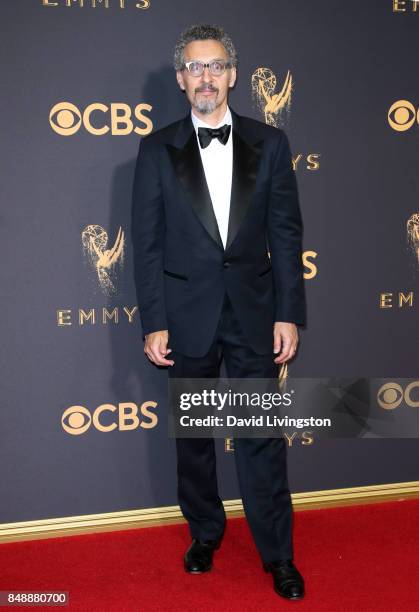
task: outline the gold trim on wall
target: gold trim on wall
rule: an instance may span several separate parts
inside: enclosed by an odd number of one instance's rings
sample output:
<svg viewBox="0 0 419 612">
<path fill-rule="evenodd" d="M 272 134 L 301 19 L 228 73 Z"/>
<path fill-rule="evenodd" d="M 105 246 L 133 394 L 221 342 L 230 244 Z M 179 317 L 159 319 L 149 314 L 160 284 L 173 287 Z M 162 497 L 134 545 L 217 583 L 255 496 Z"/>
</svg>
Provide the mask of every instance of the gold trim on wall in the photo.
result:
<svg viewBox="0 0 419 612">
<path fill-rule="evenodd" d="M 13 542 L 92 533 L 131 529 L 184 522 L 179 505 L 156 508 L 152 508 L 87 515 L 65 517 L 48 519 L 0 524 L 0 543 Z M 381 502 L 393 500 L 403 501 L 407 499 L 419 497 L 419 481 L 407 482 L 336 489 L 291 494 L 294 510 L 302 510 Z M 241 499 L 223 501 L 227 517 L 238 517 L 244 515 Z"/>
</svg>

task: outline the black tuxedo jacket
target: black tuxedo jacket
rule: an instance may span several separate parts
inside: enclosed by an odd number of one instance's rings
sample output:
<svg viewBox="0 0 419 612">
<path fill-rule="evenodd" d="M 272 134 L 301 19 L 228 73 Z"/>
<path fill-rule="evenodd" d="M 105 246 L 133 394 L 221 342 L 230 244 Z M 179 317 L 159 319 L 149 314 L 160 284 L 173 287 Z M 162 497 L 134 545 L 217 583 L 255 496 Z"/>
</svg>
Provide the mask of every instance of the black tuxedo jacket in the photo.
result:
<svg viewBox="0 0 419 612">
<path fill-rule="evenodd" d="M 259 355 L 273 352 L 273 325 L 276 320 L 305 324 L 305 306 L 302 255 L 302 223 L 295 176 L 288 139 L 284 131 L 238 114 L 232 110 L 233 170 L 227 246 L 223 246 L 206 181 L 195 131 L 190 115 L 142 138 L 139 146 L 133 190 L 132 227 L 135 279 L 143 335 L 160 330 L 169 330 L 169 348 L 189 356 L 200 357 L 207 352 L 214 337 L 226 291 L 250 345 Z"/>
</svg>

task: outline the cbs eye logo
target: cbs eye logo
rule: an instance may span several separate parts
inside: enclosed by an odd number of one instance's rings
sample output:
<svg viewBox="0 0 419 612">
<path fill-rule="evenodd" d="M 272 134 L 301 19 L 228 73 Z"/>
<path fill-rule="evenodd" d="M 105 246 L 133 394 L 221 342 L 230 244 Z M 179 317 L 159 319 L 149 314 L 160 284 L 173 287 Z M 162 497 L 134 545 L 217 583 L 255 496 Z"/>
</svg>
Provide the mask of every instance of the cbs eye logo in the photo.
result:
<svg viewBox="0 0 419 612">
<path fill-rule="evenodd" d="M 419 399 L 414 400 L 412 392 L 415 388 L 419 390 L 419 381 L 414 381 L 407 385 L 405 389 L 398 383 L 392 382 L 387 383 L 381 386 L 377 393 L 377 401 L 379 406 L 387 410 L 391 410 L 397 408 L 404 400 L 407 405 L 411 407 L 419 407 Z"/>
<path fill-rule="evenodd" d="M 412 103 L 406 100 L 399 100 L 392 104 L 388 112 L 388 122 L 393 129 L 400 132 L 409 130 L 416 122 L 419 123 L 419 109 L 416 109 Z"/>
<path fill-rule="evenodd" d="M 125 431 L 133 430 L 139 427 L 146 429 L 153 429 L 158 423 L 158 416 L 149 408 L 156 408 L 157 403 L 153 401 L 146 401 L 139 407 L 134 403 L 128 402 L 124 403 L 120 403 L 116 406 L 111 404 L 103 404 L 96 408 L 92 415 L 86 407 L 77 405 L 67 408 L 62 415 L 61 423 L 64 430 L 71 435 L 80 435 L 85 433 L 92 425 L 98 430 L 102 432 L 108 432 L 116 430 Z"/>
<path fill-rule="evenodd" d="M 145 103 L 138 104 L 132 113 L 130 106 L 124 103 L 112 103 L 108 106 L 101 103 L 93 103 L 87 106 L 82 113 L 74 104 L 68 102 L 60 102 L 53 106 L 49 114 L 49 122 L 52 129 L 61 136 L 71 136 L 78 132 L 82 125 L 91 135 L 100 136 L 110 133 L 114 135 L 127 135 L 133 132 L 143 136 L 150 133 L 154 127 L 150 118 L 142 113 L 145 111 L 151 112 L 152 106 Z M 133 115 L 140 125 L 134 125 L 132 115 Z"/>
</svg>

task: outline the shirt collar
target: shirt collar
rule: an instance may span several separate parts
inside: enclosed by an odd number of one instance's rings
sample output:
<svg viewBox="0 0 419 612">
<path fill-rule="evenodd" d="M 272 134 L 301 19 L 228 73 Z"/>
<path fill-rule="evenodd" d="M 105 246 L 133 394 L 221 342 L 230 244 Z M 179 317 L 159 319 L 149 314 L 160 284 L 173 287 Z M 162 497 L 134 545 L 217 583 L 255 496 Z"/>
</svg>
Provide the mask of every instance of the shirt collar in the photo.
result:
<svg viewBox="0 0 419 612">
<path fill-rule="evenodd" d="M 232 125 L 232 117 L 231 112 L 228 106 L 227 107 L 226 112 L 224 116 L 220 122 L 215 126 L 210 125 L 199 118 L 194 114 L 191 108 L 191 115 L 192 121 L 197 134 L 198 127 L 206 127 L 215 129 L 225 124 Z"/>
</svg>

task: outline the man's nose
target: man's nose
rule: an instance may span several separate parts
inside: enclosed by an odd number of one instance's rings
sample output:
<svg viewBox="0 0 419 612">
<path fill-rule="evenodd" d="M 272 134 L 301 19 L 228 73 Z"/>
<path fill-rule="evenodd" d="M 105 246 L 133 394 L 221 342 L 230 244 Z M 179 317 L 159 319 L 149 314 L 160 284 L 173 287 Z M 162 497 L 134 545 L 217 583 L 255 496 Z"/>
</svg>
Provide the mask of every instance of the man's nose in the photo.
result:
<svg viewBox="0 0 419 612">
<path fill-rule="evenodd" d="M 209 66 L 204 66 L 204 69 L 202 74 L 201 77 L 205 80 L 206 76 L 207 77 L 212 81 L 212 75 L 210 71 Z"/>
</svg>

